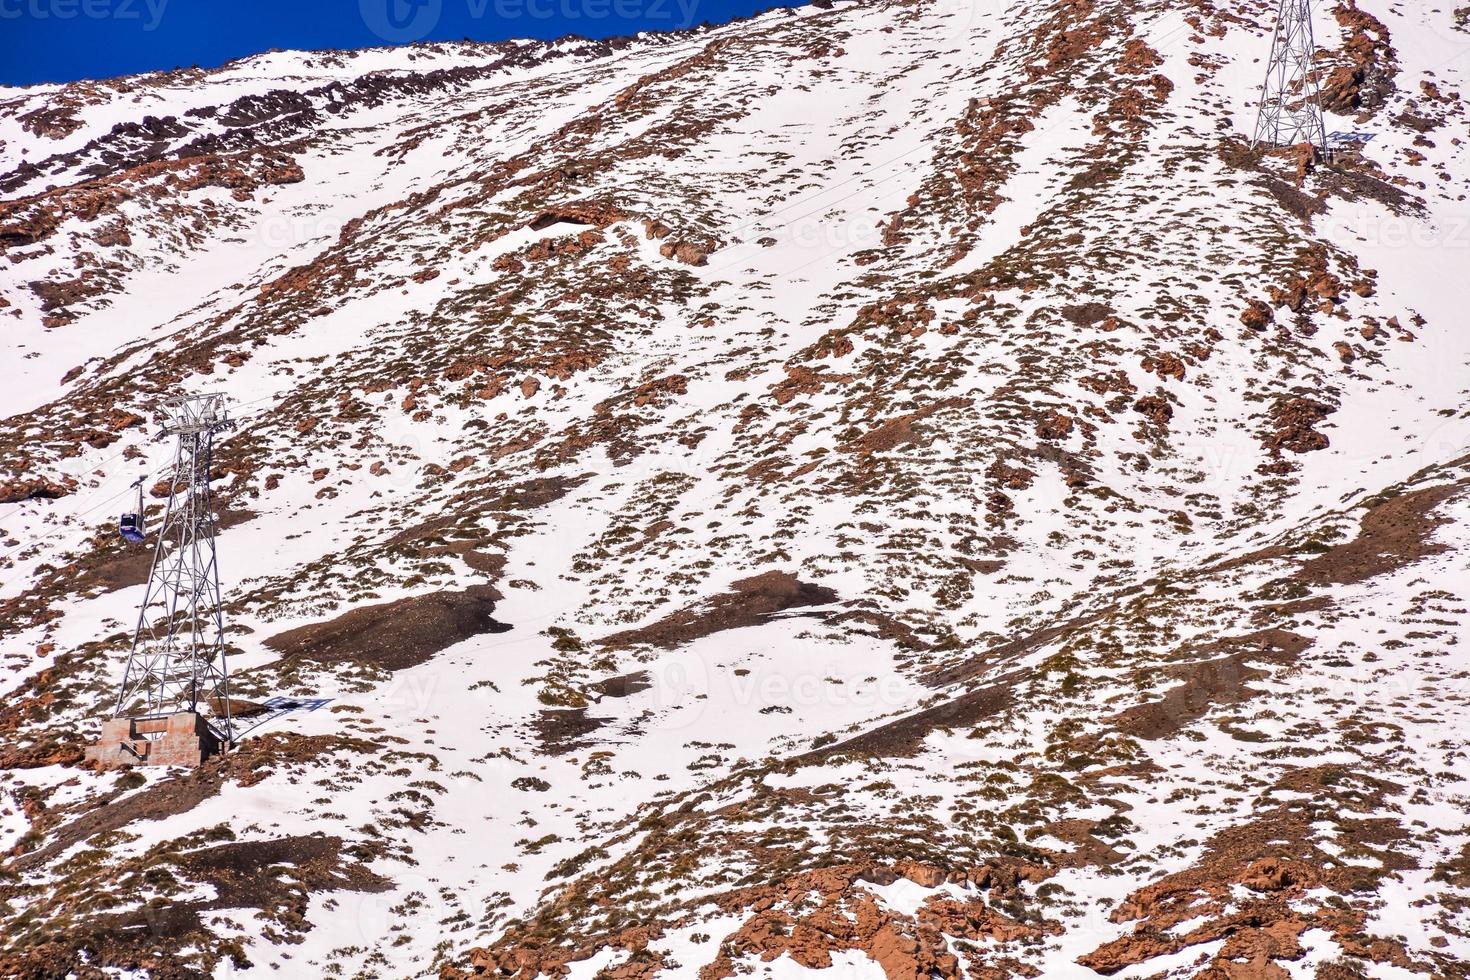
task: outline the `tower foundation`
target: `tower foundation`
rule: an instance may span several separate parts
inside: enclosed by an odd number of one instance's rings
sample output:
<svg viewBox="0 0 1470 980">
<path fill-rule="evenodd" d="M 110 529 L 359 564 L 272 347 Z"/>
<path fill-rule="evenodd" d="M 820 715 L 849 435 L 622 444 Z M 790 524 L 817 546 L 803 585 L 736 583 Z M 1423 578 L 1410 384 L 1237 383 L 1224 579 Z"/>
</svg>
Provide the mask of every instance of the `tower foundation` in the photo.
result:
<svg viewBox="0 0 1470 980">
<path fill-rule="evenodd" d="M 84 758 L 104 768 L 138 765 L 175 765 L 192 767 L 219 753 L 225 747 L 203 716 L 195 712 L 184 711 L 165 716 L 136 718 L 115 718 L 104 721 L 101 735 L 97 743 L 84 749 Z"/>
</svg>

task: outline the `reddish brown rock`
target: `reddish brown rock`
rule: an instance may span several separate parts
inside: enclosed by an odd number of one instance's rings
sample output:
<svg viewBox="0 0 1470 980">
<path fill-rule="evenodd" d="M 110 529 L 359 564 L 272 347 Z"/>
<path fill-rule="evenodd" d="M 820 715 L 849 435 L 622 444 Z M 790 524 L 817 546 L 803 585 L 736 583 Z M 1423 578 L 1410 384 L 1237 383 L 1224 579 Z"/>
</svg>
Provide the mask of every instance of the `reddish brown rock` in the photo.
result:
<svg viewBox="0 0 1470 980">
<path fill-rule="evenodd" d="M 1064 440 L 1070 435 L 1074 427 L 1074 419 L 1056 409 L 1048 409 L 1036 423 L 1036 432 L 1038 437 L 1049 441 Z"/>
<path fill-rule="evenodd" d="M 16 117 L 26 132 L 56 140 L 63 139 L 82 127 L 83 123 L 75 117 L 75 113 L 81 106 L 77 104 L 63 104 L 57 105 L 47 104 Z"/>
<path fill-rule="evenodd" d="M 101 276 L 85 274 L 71 279 L 56 281 L 41 280 L 30 284 L 32 290 L 41 301 L 40 306 L 43 311 L 50 311 L 60 309 L 96 296 L 107 290 L 107 283 Z"/>
<path fill-rule="evenodd" d="M 925 426 L 921 429 L 916 425 L 947 409 L 962 408 L 972 403 L 968 398 L 950 398 L 928 404 L 917 411 L 896 417 L 877 425 L 844 449 L 864 454 L 889 451 L 908 445 L 928 445 L 939 431 L 937 427 Z"/>
<path fill-rule="evenodd" d="M 95 243 L 104 246 L 128 246 L 132 244 L 132 240 L 126 220 L 120 217 L 98 231 L 94 238 Z"/>
<path fill-rule="evenodd" d="M 660 253 L 663 257 L 673 259 L 681 263 L 692 266 L 702 266 L 707 265 L 708 255 L 708 249 L 690 242 L 679 241 L 677 242 L 664 242 L 660 247 Z"/>
<path fill-rule="evenodd" d="M 605 240 L 603 233 L 595 229 L 589 229 L 576 235 L 570 235 L 558 238 L 543 238 L 526 248 L 520 255 L 529 261 L 541 262 L 557 259 L 563 260 L 579 257 L 594 248 Z"/>
<path fill-rule="evenodd" d="M 895 868 L 897 873 L 918 885 L 928 888 L 936 888 L 945 882 L 946 875 L 945 870 L 936 866 L 916 861 L 905 860 L 898 863 Z"/>
<path fill-rule="evenodd" d="M 75 481 L 65 477 L 60 482 L 44 477 L 37 477 L 0 484 L 0 504 L 10 504 L 35 499 L 57 499 L 67 495 L 75 489 Z"/>
<path fill-rule="evenodd" d="M 1166 427 L 1173 415 L 1173 408 L 1165 398 L 1159 395 L 1150 395 L 1138 399 L 1134 404 L 1134 410 L 1143 415 L 1156 426 Z"/>
<path fill-rule="evenodd" d="M 1030 487 L 1035 477 L 1035 473 L 1024 467 L 1011 465 L 1001 460 L 997 460 L 986 470 L 986 475 L 1006 489 L 1017 490 L 1023 490 Z"/>
<path fill-rule="evenodd" d="M 1111 325 L 1104 325 L 1102 329 L 1110 331 L 1117 328 L 1116 317 L 1112 315 L 1112 308 L 1106 304 L 1098 302 L 1089 302 L 1080 304 L 1064 306 L 1059 310 L 1064 319 L 1078 327 L 1088 327 L 1103 323 L 1110 319 L 1116 321 Z"/>
<path fill-rule="evenodd" d="M 1272 409 L 1271 416 L 1275 428 L 1263 441 L 1263 445 L 1276 456 L 1284 449 L 1296 453 L 1303 453 L 1325 449 L 1330 444 L 1327 436 L 1316 431 L 1315 426 L 1336 410 L 1333 406 L 1305 397 L 1296 397 L 1282 400 Z"/>
<path fill-rule="evenodd" d="M 1272 286 L 1269 290 L 1272 304 L 1277 308 L 1284 308 L 1292 312 L 1300 312 L 1304 306 L 1307 298 L 1306 282 L 1298 276 L 1281 286 Z"/>
<path fill-rule="evenodd" d="M 148 198 L 174 196 L 205 187 L 228 188 L 237 200 L 245 200 L 261 185 L 296 183 L 304 179 L 304 173 L 294 159 L 274 149 L 225 155 L 203 155 L 174 159 L 159 159 L 93 180 L 56 189 L 16 201 L 0 203 L 0 244 L 32 244 L 50 236 L 62 222 L 71 217 L 90 223 L 102 214 L 115 211 L 121 203 L 137 196 Z M 118 243 L 126 229 L 111 225 L 98 230 L 109 242 Z"/>
<path fill-rule="evenodd" d="M 599 228 L 604 228 L 628 217 L 625 211 L 608 202 L 587 200 L 556 205 L 545 209 L 528 222 L 526 226 L 533 230 L 541 230 L 559 223 L 593 226 Z"/>
<path fill-rule="evenodd" d="M 1180 381 L 1184 380 L 1186 372 L 1185 365 L 1179 356 L 1170 352 L 1162 352 L 1145 356 L 1142 361 L 1142 368 L 1147 372 L 1156 374 L 1163 378 L 1172 378 Z"/>
<path fill-rule="evenodd" d="M 1247 327 L 1253 330 L 1264 330 L 1274 319 L 1273 309 L 1266 303 L 1257 299 L 1251 299 L 1240 315 L 1241 322 Z"/>
<path fill-rule="evenodd" d="M 142 425 L 145 420 L 141 415 L 122 409 L 114 408 L 109 413 L 106 423 L 107 428 L 115 432 Z"/>
<path fill-rule="evenodd" d="M 1286 152 L 1288 159 L 1294 167 L 1297 187 L 1301 187 L 1305 180 L 1306 175 L 1314 171 L 1320 161 L 1320 152 L 1313 142 L 1305 141 L 1289 148 Z"/>
<path fill-rule="evenodd" d="M 1079 958 L 1077 962 L 1083 966 L 1106 976 L 1118 972 L 1128 966 L 1176 952 L 1181 946 L 1180 941 L 1160 931 L 1141 928 L 1136 931 L 1106 944 Z"/>
<path fill-rule="evenodd" d="M 784 369 L 787 378 L 772 387 L 772 394 L 777 404 L 784 405 L 798 397 L 820 392 L 826 383 L 847 384 L 853 379 L 851 375 L 830 373 L 811 369 L 801 365 L 786 365 Z"/>
<path fill-rule="evenodd" d="M 1374 110 L 1383 105 L 1394 90 L 1393 78 L 1397 72 L 1389 31 L 1382 21 L 1359 8 L 1355 0 L 1340 0 L 1332 12 L 1348 40 L 1341 50 L 1344 61 L 1330 71 L 1320 84 L 1323 109 L 1343 114 Z"/>
</svg>

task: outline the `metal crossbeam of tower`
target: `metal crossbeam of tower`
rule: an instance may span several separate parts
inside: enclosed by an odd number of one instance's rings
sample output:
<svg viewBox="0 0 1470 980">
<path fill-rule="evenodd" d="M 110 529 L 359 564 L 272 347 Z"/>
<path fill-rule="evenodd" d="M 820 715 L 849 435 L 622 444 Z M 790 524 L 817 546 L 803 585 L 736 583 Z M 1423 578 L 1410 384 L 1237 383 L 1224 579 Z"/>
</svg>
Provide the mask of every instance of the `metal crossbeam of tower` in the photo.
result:
<svg viewBox="0 0 1470 980">
<path fill-rule="evenodd" d="M 1321 113 L 1319 83 L 1314 67 L 1315 44 L 1312 25 L 1310 0 L 1279 0 L 1277 17 L 1261 95 L 1252 146 L 1284 147 L 1310 142 L 1320 150 L 1327 150 L 1325 128 Z"/>
<path fill-rule="evenodd" d="M 232 426 L 221 394 L 178 396 L 165 403 L 166 421 L 161 435 L 175 436 L 175 451 L 166 512 L 157 530 L 157 541 L 144 597 L 116 705 L 115 718 L 160 718 L 180 712 L 198 712 L 225 746 L 233 741 L 229 693 L 210 481 L 214 433 Z"/>
</svg>

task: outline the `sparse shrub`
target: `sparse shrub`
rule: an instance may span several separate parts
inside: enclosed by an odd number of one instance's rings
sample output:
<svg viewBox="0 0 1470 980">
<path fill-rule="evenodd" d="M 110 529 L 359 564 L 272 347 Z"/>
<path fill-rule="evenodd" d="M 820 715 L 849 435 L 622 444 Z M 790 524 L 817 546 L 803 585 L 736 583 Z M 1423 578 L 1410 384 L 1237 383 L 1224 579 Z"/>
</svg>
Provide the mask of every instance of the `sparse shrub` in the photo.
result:
<svg viewBox="0 0 1470 980">
<path fill-rule="evenodd" d="M 525 791 L 546 792 L 551 788 L 550 784 L 546 781 L 537 777 L 529 776 L 524 776 L 513 779 L 511 786 L 518 790 Z"/>
</svg>

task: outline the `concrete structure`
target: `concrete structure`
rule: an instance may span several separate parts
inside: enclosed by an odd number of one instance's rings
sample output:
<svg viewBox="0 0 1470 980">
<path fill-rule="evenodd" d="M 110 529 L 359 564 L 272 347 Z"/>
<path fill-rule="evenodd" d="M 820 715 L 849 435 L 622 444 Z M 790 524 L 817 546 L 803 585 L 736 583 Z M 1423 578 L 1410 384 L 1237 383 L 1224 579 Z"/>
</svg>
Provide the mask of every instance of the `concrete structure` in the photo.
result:
<svg viewBox="0 0 1470 980">
<path fill-rule="evenodd" d="M 225 747 L 203 716 L 195 712 L 183 711 L 168 716 L 137 718 L 115 718 L 104 721 L 101 735 L 97 743 L 84 750 L 85 758 L 107 768 L 129 765 L 167 765 L 196 766 Z"/>
</svg>

